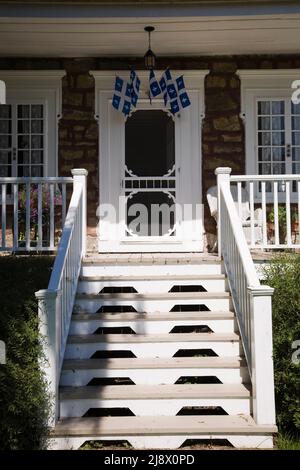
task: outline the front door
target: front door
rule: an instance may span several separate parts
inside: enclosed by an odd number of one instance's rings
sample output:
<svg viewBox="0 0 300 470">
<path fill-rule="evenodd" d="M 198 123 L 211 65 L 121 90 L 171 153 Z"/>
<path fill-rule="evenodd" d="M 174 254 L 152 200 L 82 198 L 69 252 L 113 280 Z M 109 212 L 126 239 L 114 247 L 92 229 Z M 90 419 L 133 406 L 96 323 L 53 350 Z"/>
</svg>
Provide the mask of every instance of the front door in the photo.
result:
<svg viewBox="0 0 300 470">
<path fill-rule="evenodd" d="M 188 89 L 192 105 L 181 112 L 180 116 L 174 116 L 165 108 L 163 100 L 157 99 L 150 103 L 143 89 L 136 109 L 126 120 L 121 113 L 112 108 L 111 103 L 112 93 L 99 89 L 99 103 L 100 145 L 100 195 L 98 236 L 100 252 L 142 252 L 203 251 L 203 233 L 201 195 L 201 107 L 200 90 Z M 139 73 L 143 85 L 148 83 L 144 73 Z M 186 85 L 190 81 L 185 77 Z"/>
</svg>

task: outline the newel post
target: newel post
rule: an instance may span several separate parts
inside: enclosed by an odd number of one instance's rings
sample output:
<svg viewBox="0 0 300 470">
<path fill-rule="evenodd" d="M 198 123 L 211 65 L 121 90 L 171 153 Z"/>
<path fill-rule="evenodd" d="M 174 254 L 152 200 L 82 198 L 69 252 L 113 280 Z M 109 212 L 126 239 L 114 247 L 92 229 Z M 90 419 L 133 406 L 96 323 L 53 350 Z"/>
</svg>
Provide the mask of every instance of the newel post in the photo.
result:
<svg viewBox="0 0 300 470">
<path fill-rule="evenodd" d="M 219 167 L 215 169 L 215 174 L 217 177 L 217 193 L 218 215 L 217 232 L 218 242 L 218 254 L 220 257 L 222 253 L 221 234 L 221 216 L 219 208 L 220 208 L 220 184 L 222 183 L 228 185 L 229 190 L 230 188 L 230 176 L 232 169 L 229 167 Z"/>
<path fill-rule="evenodd" d="M 251 360 L 252 378 L 253 400 L 253 415 L 257 424 L 275 424 L 275 407 L 274 384 L 273 353 L 272 328 L 272 296 L 274 289 L 267 286 L 263 286 L 248 287 L 248 291 L 250 296 L 251 310 Z"/>
<path fill-rule="evenodd" d="M 46 380 L 48 384 L 48 388 L 51 395 L 49 420 L 48 425 L 53 428 L 59 416 L 59 402 L 58 397 L 59 375 L 60 347 L 60 328 L 61 322 L 59 316 L 60 308 L 59 310 L 60 291 L 51 291 L 46 289 L 35 292 L 35 296 L 38 300 L 39 333 L 43 347 L 43 351 L 45 358 L 42 363 L 42 368 L 44 371 Z"/>
<path fill-rule="evenodd" d="M 71 172 L 73 177 L 74 183 L 74 192 L 77 188 L 80 189 L 82 184 L 83 192 L 83 202 L 82 225 L 82 256 L 84 257 L 86 253 L 86 243 L 87 221 L 87 181 L 88 171 L 85 169 L 79 168 L 81 169 L 72 169 Z"/>
</svg>

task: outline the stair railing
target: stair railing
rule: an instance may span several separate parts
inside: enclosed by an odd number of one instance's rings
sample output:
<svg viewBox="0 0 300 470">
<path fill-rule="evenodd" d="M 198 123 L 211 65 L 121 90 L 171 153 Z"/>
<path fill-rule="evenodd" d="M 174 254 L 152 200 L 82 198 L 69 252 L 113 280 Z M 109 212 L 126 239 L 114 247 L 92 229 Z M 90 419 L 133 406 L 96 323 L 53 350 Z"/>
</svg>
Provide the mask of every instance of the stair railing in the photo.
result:
<svg viewBox="0 0 300 470">
<path fill-rule="evenodd" d="M 54 427 L 59 415 L 58 386 L 71 318 L 82 260 L 86 251 L 86 179 L 88 172 L 84 169 L 75 169 L 71 172 L 73 176 L 73 192 L 70 202 L 62 234 L 50 279 L 47 289 L 36 292 L 38 302 L 39 326 L 44 349 L 44 354 L 46 361 L 43 367 L 51 396 L 51 408 L 49 422 L 50 427 Z"/>
<path fill-rule="evenodd" d="M 243 230 L 242 226 L 230 189 L 230 168 L 217 168 L 215 172 L 217 176 L 218 190 L 218 237 L 219 255 L 223 257 L 234 307 L 236 314 L 250 376 L 252 383 L 253 415 L 257 424 L 275 424 L 274 378 L 272 352 L 272 299 L 273 289 L 260 283 Z"/>
</svg>

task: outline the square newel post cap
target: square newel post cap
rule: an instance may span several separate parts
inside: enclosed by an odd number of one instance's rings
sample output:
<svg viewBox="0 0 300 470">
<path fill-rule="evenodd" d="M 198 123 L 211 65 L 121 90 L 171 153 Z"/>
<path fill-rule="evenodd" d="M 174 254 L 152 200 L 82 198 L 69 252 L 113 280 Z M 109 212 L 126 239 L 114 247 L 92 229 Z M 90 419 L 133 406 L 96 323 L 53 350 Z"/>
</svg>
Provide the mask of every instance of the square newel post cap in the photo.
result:
<svg viewBox="0 0 300 470">
<path fill-rule="evenodd" d="M 88 176 L 88 171 L 86 169 L 82 168 L 77 168 L 79 169 L 73 169 L 71 170 L 71 174 L 74 176 Z"/>
<path fill-rule="evenodd" d="M 214 175 L 227 174 L 225 175 L 230 175 L 232 171 L 233 170 L 229 167 L 219 167 L 217 168 L 216 168 L 214 173 L 216 174 Z"/>
</svg>

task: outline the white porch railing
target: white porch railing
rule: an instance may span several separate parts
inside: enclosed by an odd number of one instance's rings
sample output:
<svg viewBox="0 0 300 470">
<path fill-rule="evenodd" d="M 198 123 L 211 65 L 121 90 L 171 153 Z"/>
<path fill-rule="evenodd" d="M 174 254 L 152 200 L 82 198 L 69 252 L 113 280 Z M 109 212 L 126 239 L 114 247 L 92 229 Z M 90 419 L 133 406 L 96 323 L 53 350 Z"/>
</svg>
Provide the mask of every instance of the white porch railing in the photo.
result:
<svg viewBox="0 0 300 470">
<path fill-rule="evenodd" d="M 236 176 L 230 176 L 231 188 L 236 187 L 238 212 L 241 218 L 243 213 L 243 204 L 245 204 L 243 193 L 246 191 L 246 203 L 249 207 L 250 216 L 247 222 L 244 221 L 244 225 L 247 225 L 248 234 L 247 241 L 251 248 L 259 247 L 268 249 L 287 248 L 300 248 L 300 234 L 299 230 L 300 210 L 300 175 L 249 175 Z"/>
<path fill-rule="evenodd" d="M 57 247 L 59 238 L 65 223 L 67 204 L 67 186 L 73 185 L 73 178 L 54 177 L 36 178 L 12 178 L 0 178 L 1 225 L 0 242 L 0 251 L 10 251 L 14 252 L 25 251 L 55 251 Z"/>
<path fill-rule="evenodd" d="M 241 222 L 230 189 L 230 168 L 217 168 L 216 172 L 218 183 L 218 235 L 219 253 L 223 258 L 243 345 L 252 383 L 253 397 L 253 413 L 255 421 L 259 424 L 275 424 L 274 379 L 272 353 L 272 312 L 271 301 L 273 289 L 260 284 L 246 240 Z"/>
<path fill-rule="evenodd" d="M 66 344 L 81 265 L 81 261 L 86 252 L 86 181 L 87 171 L 83 169 L 71 170 L 74 178 L 74 188 L 65 222 L 52 273 L 47 290 L 41 290 L 37 292 L 40 332 L 44 340 L 44 353 L 48 361 L 44 369 L 52 397 L 52 407 L 49 426 L 53 426 L 59 417 L 58 400 L 58 385 Z"/>
</svg>

